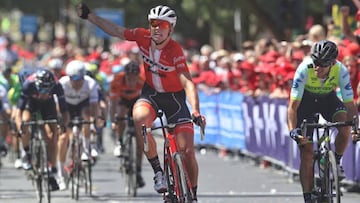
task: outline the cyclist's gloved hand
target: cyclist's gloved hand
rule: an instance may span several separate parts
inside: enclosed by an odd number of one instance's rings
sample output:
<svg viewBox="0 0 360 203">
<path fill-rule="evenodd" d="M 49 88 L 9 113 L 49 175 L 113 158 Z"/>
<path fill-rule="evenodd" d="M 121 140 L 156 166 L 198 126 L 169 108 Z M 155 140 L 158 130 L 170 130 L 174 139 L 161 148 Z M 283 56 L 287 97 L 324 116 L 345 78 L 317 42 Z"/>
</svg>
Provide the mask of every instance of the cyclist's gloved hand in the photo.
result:
<svg viewBox="0 0 360 203">
<path fill-rule="evenodd" d="M 296 128 L 290 131 L 290 136 L 293 140 L 297 142 L 298 145 L 300 141 L 299 135 L 300 137 L 301 135 L 301 130 L 300 128 Z"/>
<path fill-rule="evenodd" d="M 205 117 L 198 112 L 194 112 L 193 114 L 192 112 L 192 119 L 195 124 L 202 127 L 205 127 L 206 123 L 206 121 Z"/>
<path fill-rule="evenodd" d="M 80 18 L 81 17 L 83 19 L 88 19 L 89 12 L 90 14 L 91 12 L 91 11 L 86 4 L 82 3 L 81 3 L 77 5 L 77 12 Z"/>
</svg>

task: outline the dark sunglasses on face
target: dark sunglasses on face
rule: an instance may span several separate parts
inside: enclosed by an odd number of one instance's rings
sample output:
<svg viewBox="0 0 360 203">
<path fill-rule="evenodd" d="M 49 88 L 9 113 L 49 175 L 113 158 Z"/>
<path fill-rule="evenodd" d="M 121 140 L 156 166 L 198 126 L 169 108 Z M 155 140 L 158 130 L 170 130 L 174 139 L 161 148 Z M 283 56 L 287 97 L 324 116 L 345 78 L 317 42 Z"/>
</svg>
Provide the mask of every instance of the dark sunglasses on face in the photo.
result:
<svg viewBox="0 0 360 203">
<path fill-rule="evenodd" d="M 73 81 L 79 81 L 83 80 L 83 76 L 73 75 L 75 76 L 70 76 L 70 79 Z"/>
<path fill-rule="evenodd" d="M 315 66 L 321 67 L 322 68 L 326 68 L 332 65 L 332 61 L 325 62 L 321 63 L 321 62 L 315 60 L 314 62 Z"/>
<path fill-rule="evenodd" d="M 156 28 L 159 27 L 161 29 L 166 29 L 170 27 L 170 23 L 166 21 L 162 20 L 150 20 L 150 25 L 152 28 Z"/>
</svg>

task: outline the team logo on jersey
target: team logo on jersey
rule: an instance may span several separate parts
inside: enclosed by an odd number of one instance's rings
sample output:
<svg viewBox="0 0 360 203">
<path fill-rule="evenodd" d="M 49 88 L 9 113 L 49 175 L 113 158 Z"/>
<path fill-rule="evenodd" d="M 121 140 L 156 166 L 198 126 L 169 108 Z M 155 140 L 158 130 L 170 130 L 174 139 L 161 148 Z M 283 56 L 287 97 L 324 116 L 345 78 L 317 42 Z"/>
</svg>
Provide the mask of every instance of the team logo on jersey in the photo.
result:
<svg viewBox="0 0 360 203">
<path fill-rule="evenodd" d="M 294 80 L 292 87 L 293 88 L 298 88 L 299 86 L 299 84 L 295 81 Z"/>
<path fill-rule="evenodd" d="M 292 88 L 298 88 L 299 87 L 299 83 L 302 83 L 302 80 L 300 79 L 296 79 L 293 83 Z"/>
<path fill-rule="evenodd" d="M 345 85 L 344 89 L 347 90 L 352 90 L 352 87 L 350 83 L 349 83 Z"/>
</svg>

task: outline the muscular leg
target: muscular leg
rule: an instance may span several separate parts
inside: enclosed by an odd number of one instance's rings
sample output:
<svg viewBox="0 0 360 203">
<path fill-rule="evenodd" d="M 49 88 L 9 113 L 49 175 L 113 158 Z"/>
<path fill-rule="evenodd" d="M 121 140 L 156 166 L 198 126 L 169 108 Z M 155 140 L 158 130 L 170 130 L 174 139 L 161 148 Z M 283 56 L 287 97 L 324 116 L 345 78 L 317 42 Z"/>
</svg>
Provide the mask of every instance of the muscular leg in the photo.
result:
<svg viewBox="0 0 360 203">
<path fill-rule="evenodd" d="M 351 127 L 349 126 L 345 127 L 339 127 L 338 130 L 339 131 L 337 137 L 336 135 L 335 144 L 335 150 L 336 154 L 340 155 L 344 155 L 343 154 L 346 149 L 347 145 L 348 145 L 351 133 Z M 334 121 L 347 121 L 347 114 L 344 112 L 340 112 L 334 115 Z"/>
<path fill-rule="evenodd" d="M 313 175 L 313 165 L 312 167 L 313 159 L 313 145 L 311 144 L 307 144 L 300 147 L 300 156 L 301 160 L 300 169 L 300 179 L 302 187 L 304 193 L 308 193 L 312 191 L 313 187 L 313 180 L 314 182 Z"/>
<path fill-rule="evenodd" d="M 198 180 L 198 164 L 195 156 L 194 145 L 194 135 L 192 134 L 184 133 L 180 133 L 176 135 L 177 139 L 177 143 L 180 151 L 183 157 L 187 170 L 190 180 L 191 184 L 193 187 L 197 186 Z"/>
</svg>

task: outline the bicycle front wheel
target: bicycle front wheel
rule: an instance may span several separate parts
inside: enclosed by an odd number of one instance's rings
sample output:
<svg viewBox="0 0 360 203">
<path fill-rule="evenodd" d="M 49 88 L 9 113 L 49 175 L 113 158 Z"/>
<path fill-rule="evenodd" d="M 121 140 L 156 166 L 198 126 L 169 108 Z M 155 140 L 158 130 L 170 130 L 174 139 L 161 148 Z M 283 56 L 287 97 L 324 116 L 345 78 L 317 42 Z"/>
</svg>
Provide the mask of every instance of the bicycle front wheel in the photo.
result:
<svg viewBox="0 0 360 203">
<path fill-rule="evenodd" d="M 83 169 L 84 183 L 85 189 L 85 193 L 89 195 L 90 196 L 92 196 L 92 165 L 91 148 L 91 144 L 88 148 L 89 154 L 89 160 L 85 161 L 82 162 Z"/>
<path fill-rule="evenodd" d="M 191 185 L 186 172 L 182 161 L 181 154 L 177 153 L 175 154 L 174 155 L 174 161 L 175 161 L 178 178 L 179 193 L 178 195 L 179 203 L 191 203 L 193 198 L 192 192 Z"/>
<path fill-rule="evenodd" d="M 341 201 L 341 193 L 340 189 L 338 173 L 336 161 L 335 156 L 333 151 L 329 151 L 328 154 L 329 159 L 328 166 L 327 176 L 326 176 L 325 180 L 327 191 L 328 198 L 328 202 L 334 203 L 340 203 Z"/>
<path fill-rule="evenodd" d="M 42 192 L 43 188 L 42 187 L 42 178 L 41 159 L 41 146 L 39 141 L 35 139 L 32 139 L 31 142 L 31 163 L 33 168 L 32 175 L 32 182 L 35 188 L 36 196 L 39 203 L 43 202 L 42 201 L 42 196 L 43 198 Z"/>
<path fill-rule="evenodd" d="M 51 170 L 48 166 L 48 155 L 47 146 L 44 140 L 41 140 L 40 143 L 40 155 L 41 159 L 40 160 L 40 164 L 41 168 L 40 168 L 42 172 L 40 174 L 40 180 L 42 185 L 43 195 L 47 200 L 48 203 L 50 203 L 51 195 L 50 182 L 49 184 L 50 176 L 50 170 Z"/>
<path fill-rule="evenodd" d="M 128 140 L 129 142 L 127 143 L 125 155 L 125 165 L 125 193 L 129 196 L 135 197 L 137 193 L 137 152 L 136 137 L 134 136 L 129 135 Z"/>
<path fill-rule="evenodd" d="M 78 200 L 79 196 L 80 179 L 81 163 L 80 157 L 81 153 L 79 145 L 80 144 L 76 141 L 74 141 L 71 146 L 71 156 L 73 164 L 73 168 L 70 175 L 71 181 L 71 195 L 72 199 Z"/>
</svg>

